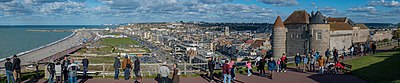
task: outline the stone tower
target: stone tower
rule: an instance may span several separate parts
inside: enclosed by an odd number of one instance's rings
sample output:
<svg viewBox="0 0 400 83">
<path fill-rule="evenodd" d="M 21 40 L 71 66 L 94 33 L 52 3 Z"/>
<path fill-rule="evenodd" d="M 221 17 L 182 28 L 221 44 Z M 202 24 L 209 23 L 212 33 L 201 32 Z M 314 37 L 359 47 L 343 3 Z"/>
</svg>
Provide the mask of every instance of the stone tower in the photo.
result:
<svg viewBox="0 0 400 83">
<path fill-rule="evenodd" d="M 286 55 L 286 36 L 287 28 L 285 28 L 284 23 L 283 23 L 281 18 L 279 17 L 281 16 L 278 16 L 274 24 L 272 34 L 272 43 L 273 57 L 276 58 L 280 58 L 284 52 Z"/>
<path fill-rule="evenodd" d="M 308 25 L 309 29 L 310 30 L 308 30 L 311 36 L 309 40 L 310 40 L 310 48 L 315 50 L 316 51 L 321 53 L 319 54 L 324 53 L 324 52 L 328 47 L 329 49 L 330 43 L 330 26 L 326 21 L 325 17 L 323 15 L 320 11 L 318 11 L 313 15 L 311 15 L 310 20 L 310 24 Z"/>
</svg>

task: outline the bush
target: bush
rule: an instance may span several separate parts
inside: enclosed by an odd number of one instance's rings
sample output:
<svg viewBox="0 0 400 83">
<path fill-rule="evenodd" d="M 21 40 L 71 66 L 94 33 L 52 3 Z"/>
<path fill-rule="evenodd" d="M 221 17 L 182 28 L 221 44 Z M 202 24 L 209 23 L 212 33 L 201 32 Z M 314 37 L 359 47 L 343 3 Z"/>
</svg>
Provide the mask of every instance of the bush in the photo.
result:
<svg viewBox="0 0 400 83">
<path fill-rule="evenodd" d="M 383 42 L 389 42 L 391 40 L 387 39 L 383 39 Z"/>
</svg>

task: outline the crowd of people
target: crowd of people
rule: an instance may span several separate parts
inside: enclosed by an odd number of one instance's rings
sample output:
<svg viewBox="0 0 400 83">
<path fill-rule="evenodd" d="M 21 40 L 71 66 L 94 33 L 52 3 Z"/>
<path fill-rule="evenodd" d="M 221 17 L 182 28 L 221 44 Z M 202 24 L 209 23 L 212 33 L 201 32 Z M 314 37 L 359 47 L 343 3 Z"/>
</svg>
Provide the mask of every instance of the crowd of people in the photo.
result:
<svg viewBox="0 0 400 83">
<path fill-rule="evenodd" d="M 353 45 L 348 48 L 344 47 L 341 51 L 341 53 L 334 47 L 331 51 L 329 48 L 325 51 L 325 55 L 321 55 L 321 53 L 316 51 L 312 48 L 311 52 L 303 55 L 301 55 L 298 53 L 294 56 L 293 60 L 296 67 L 295 69 L 299 72 L 317 72 L 315 68 L 318 68 L 318 74 L 324 74 L 328 72 L 333 74 L 346 73 L 346 64 L 342 63 L 346 56 L 360 56 L 369 54 L 375 54 L 376 50 L 376 45 L 372 43 L 370 44 L 361 44 Z M 253 72 L 253 65 L 256 66 L 258 72 L 260 76 L 265 76 L 271 79 L 273 79 L 274 72 L 286 72 L 287 68 L 288 60 L 287 56 L 283 52 L 282 57 L 276 59 L 270 55 L 262 56 L 256 58 L 255 64 L 252 64 L 252 60 L 248 60 L 244 66 L 247 68 L 247 76 L 251 76 Z M 225 60 L 222 66 L 223 83 L 229 83 L 235 80 L 235 74 L 236 64 L 233 58 L 230 60 Z M 211 58 L 208 63 L 210 82 L 214 82 L 214 76 L 213 72 L 217 61 L 215 58 Z M 272 54 L 271 52 L 266 54 Z M 266 69 L 267 71 L 269 73 L 266 73 Z"/>
<path fill-rule="evenodd" d="M 341 60 L 344 60 L 346 55 L 347 56 L 365 55 L 369 53 L 375 54 L 376 46 L 375 44 L 360 44 L 356 45 L 353 45 L 348 48 L 344 47 L 341 49 L 342 53 L 339 53 L 339 50 L 334 47 L 331 51 L 329 48 L 325 51 L 325 55 L 321 55 L 321 53 L 316 51 L 312 48 L 311 52 L 301 56 L 298 52 L 294 57 L 295 69 L 300 72 L 316 72 L 316 66 L 319 70 L 319 74 L 323 74 L 327 72 L 339 73 L 340 70 L 345 70 L 345 64 L 341 63 Z M 63 60 L 55 60 L 47 64 L 47 71 L 49 75 L 47 83 L 77 83 L 77 72 L 81 70 L 75 61 L 66 55 Z M 253 65 L 257 68 L 260 76 L 266 76 L 272 80 L 274 72 L 286 72 L 287 68 L 288 60 L 287 56 L 283 53 L 281 57 L 276 59 L 271 56 L 262 56 L 255 58 L 255 65 L 249 60 L 245 63 L 245 68 L 247 68 L 247 76 L 251 76 L 253 72 Z M 120 69 L 124 70 L 123 71 L 123 75 L 125 80 L 129 80 L 131 76 L 131 71 L 133 71 L 135 78 L 135 83 L 141 83 L 142 77 L 140 74 L 140 61 L 137 57 L 132 63 L 131 57 L 125 55 L 121 63 L 120 56 L 115 57 L 115 60 L 113 65 L 115 72 L 114 79 L 119 80 Z M 15 55 L 14 55 L 11 62 L 11 58 L 6 58 L 5 68 L 7 77 L 7 83 L 18 83 L 22 81 L 20 81 L 21 65 L 20 67 L 21 60 Z M 180 75 L 178 67 L 176 63 L 170 67 L 164 62 L 159 69 L 158 73 L 159 83 L 179 83 L 179 75 Z M 235 61 L 233 58 L 229 60 L 225 60 L 221 67 L 222 67 L 223 81 L 225 83 L 229 83 L 235 79 L 235 70 L 237 66 Z M 213 72 L 217 64 L 216 58 L 211 58 L 208 63 L 208 66 L 210 78 L 210 82 L 214 82 L 214 76 Z M 89 64 L 89 60 L 85 56 L 81 63 L 83 66 L 83 78 L 87 77 L 88 68 Z M 172 75 L 171 81 L 169 78 L 171 73 Z M 266 71 L 265 66 L 267 66 L 268 74 Z M 172 68 L 172 74 L 170 71 Z M 54 82 L 54 77 L 56 79 Z"/>
</svg>

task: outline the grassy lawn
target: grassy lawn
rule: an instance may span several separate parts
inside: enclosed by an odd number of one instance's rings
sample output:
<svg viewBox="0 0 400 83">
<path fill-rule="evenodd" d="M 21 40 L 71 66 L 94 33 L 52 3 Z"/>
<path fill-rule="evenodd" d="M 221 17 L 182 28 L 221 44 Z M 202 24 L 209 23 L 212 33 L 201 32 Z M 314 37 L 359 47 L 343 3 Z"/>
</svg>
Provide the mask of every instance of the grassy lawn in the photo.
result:
<svg viewBox="0 0 400 83">
<path fill-rule="evenodd" d="M 397 49 L 397 50 L 389 52 L 385 52 L 377 53 L 376 55 L 372 56 L 367 56 L 352 60 L 346 61 L 344 62 L 350 64 L 353 66 L 352 73 L 356 76 L 362 79 L 375 83 L 392 83 L 390 82 L 396 83 L 400 83 L 400 49 Z"/>
<path fill-rule="evenodd" d="M 102 39 L 101 40 L 101 44 L 103 45 L 114 46 L 118 45 L 125 46 L 133 45 L 137 45 L 140 43 L 136 41 L 129 38 L 104 38 Z"/>
</svg>

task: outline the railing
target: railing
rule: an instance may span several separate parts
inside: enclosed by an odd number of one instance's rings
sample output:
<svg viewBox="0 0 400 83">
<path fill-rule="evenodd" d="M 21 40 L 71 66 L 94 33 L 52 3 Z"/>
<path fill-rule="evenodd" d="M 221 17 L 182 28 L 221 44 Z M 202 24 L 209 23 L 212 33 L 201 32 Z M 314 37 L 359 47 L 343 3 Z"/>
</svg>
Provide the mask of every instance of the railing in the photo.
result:
<svg viewBox="0 0 400 83">
<path fill-rule="evenodd" d="M 390 46 L 398 46 L 400 42 L 399 40 L 395 39 L 392 40 L 387 42 L 382 41 L 376 42 L 377 49 L 378 48 L 380 48 Z"/>
<path fill-rule="evenodd" d="M 88 74 L 90 74 L 93 76 L 100 76 L 104 78 L 108 76 L 114 76 L 115 73 L 114 72 L 113 64 L 108 64 L 102 63 L 104 64 L 89 64 L 88 70 Z M 179 73 L 186 75 L 192 73 L 198 73 L 201 71 L 206 71 L 207 65 L 207 63 L 191 63 L 193 64 L 185 63 L 178 63 L 178 69 L 180 70 Z M 155 76 L 157 75 L 162 64 L 145 64 L 141 63 L 140 65 L 141 69 L 139 73 L 143 76 Z M 120 74 L 118 75 L 122 76 L 123 74 L 123 69 L 119 68 L 120 72 Z M 167 64 L 167 65 L 171 70 L 173 64 Z M 83 69 L 82 64 L 77 64 L 79 65 L 81 69 Z M 134 75 L 132 70 L 131 73 L 131 77 L 135 76 Z M 78 74 L 82 74 L 84 72 L 78 72 Z M 131 66 L 134 67 L 134 65 Z M 48 72 L 46 71 L 45 71 L 46 73 Z M 45 77 L 47 77 L 46 75 Z M 172 73 L 172 70 L 171 71 Z"/>
</svg>

